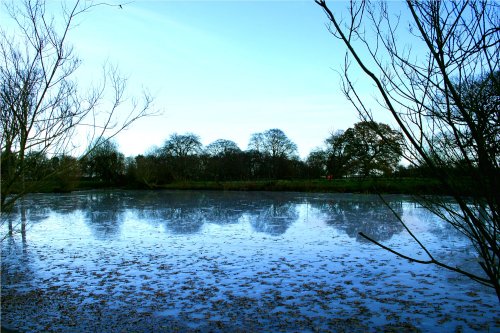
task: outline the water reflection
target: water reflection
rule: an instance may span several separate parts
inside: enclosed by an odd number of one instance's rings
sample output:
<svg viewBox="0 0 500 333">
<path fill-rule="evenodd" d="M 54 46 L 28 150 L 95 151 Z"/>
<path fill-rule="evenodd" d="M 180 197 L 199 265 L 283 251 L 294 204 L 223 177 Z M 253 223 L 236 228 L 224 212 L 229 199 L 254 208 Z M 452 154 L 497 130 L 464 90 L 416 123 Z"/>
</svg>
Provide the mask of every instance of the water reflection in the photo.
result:
<svg viewBox="0 0 500 333">
<path fill-rule="evenodd" d="M 32 195 L 10 216 L 2 215 L 2 221 L 25 222 L 23 241 L 15 232 L 2 243 L 2 312 L 5 325 L 19 325 L 20 331 L 44 331 L 44 326 L 60 331 L 104 331 L 147 330 L 143 323 L 157 327 L 180 321 L 192 323 L 191 331 L 223 330 L 219 324 L 234 322 L 236 326 L 249 328 L 256 331 L 276 331 L 287 330 L 322 331 L 349 330 L 339 320 L 340 326 L 320 326 L 334 318 L 359 318 L 368 325 L 355 331 L 368 331 L 370 324 L 382 331 L 393 328 L 393 319 L 404 313 L 403 323 L 426 324 L 421 329 L 430 331 L 445 319 L 454 326 L 443 328 L 451 332 L 465 327 L 465 319 L 477 327 L 486 328 L 499 314 L 489 306 L 496 300 L 481 290 L 471 288 L 461 280 L 445 278 L 441 271 L 429 266 L 413 266 L 380 250 L 360 245 L 356 240 L 358 231 L 363 231 L 382 241 L 400 232 L 401 228 L 390 211 L 376 196 L 353 195 L 243 192 L 117 192 L 84 192 L 65 195 Z M 389 204 L 406 219 L 419 219 L 423 215 L 401 197 L 392 197 Z M 452 258 L 460 267 L 470 256 L 455 251 Z M 392 240 L 411 250 L 416 248 L 407 245 L 408 238 L 402 234 Z M 455 241 L 444 245 L 460 250 Z M 427 225 L 416 223 L 425 231 L 430 231 Z M 430 239 L 439 247 L 444 246 L 436 239 Z M 466 309 L 454 315 L 456 308 Z"/>
<path fill-rule="evenodd" d="M 333 200 L 323 201 L 312 203 L 312 206 L 317 208 L 327 216 L 326 221 L 327 224 L 345 232 L 349 236 L 359 241 L 364 242 L 368 241 L 359 235 L 360 231 L 377 241 L 383 241 L 389 239 L 394 235 L 403 231 L 403 226 L 397 219 L 394 214 L 381 200 L 374 196 L 354 197 L 349 198 L 345 197 L 337 196 Z M 402 201 L 393 199 L 388 204 L 399 216 L 403 216 L 403 208 Z"/>
<path fill-rule="evenodd" d="M 262 193 L 222 192 L 159 192 L 153 197 L 146 192 L 137 199 L 138 204 L 132 203 L 131 208 L 136 210 L 139 218 L 149 221 L 155 225 L 164 225 L 167 230 L 175 234 L 191 234 L 199 232 L 205 223 L 211 223 L 219 225 L 225 225 L 239 223 L 242 217 L 247 216 L 255 231 L 267 233 L 276 236 L 284 233 L 297 218 L 296 206 L 297 202 L 283 196 Z"/>
<path fill-rule="evenodd" d="M 360 241 L 365 241 L 357 234 L 362 231 L 379 241 L 385 240 L 404 230 L 393 214 L 377 197 L 348 195 L 314 195 L 287 193 L 248 192 L 146 191 L 131 192 L 125 191 L 90 191 L 63 195 L 32 195 L 20 202 L 13 213 L 2 215 L 2 224 L 8 224 L 9 228 L 2 228 L 2 232 L 12 230 L 23 220 L 32 225 L 39 223 L 54 214 L 68 215 L 77 211 L 81 212 L 85 223 L 95 238 L 99 240 L 116 239 L 120 236 L 124 222 L 127 218 L 143 221 L 155 227 L 162 226 L 166 232 L 179 235 L 194 234 L 201 232 L 205 224 L 229 225 L 239 223 L 243 220 L 248 222 L 254 231 L 274 236 L 283 235 L 299 218 L 299 205 L 308 204 L 309 209 L 318 212 L 315 219 L 323 219 L 326 225 L 345 232 L 349 236 Z M 398 214 L 403 215 L 402 201 L 394 198 L 389 204 Z"/>
<path fill-rule="evenodd" d="M 130 208 L 136 211 L 139 218 L 155 225 L 163 225 L 165 229 L 174 234 L 191 234 L 199 232 L 206 220 L 207 202 L 206 196 L 202 193 L 190 192 L 159 192 L 153 197 L 150 192 L 141 192 L 136 201 L 131 203 Z"/>
<path fill-rule="evenodd" d="M 103 240 L 117 238 L 120 234 L 120 228 L 123 222 L 123 215 L 128 206 L 122 195 L 117 195 L 111 192 L 105 192 L 103 193 L 90 193 L 81 200 L 79 209 L 83 211 L 89 228 L 96 239 Z"/>
<path fill-rule="evenodd" d="M 13 208 L 9 213 L 3 212 L 1 216 L 2 225 L 8 225 L 10 230 L 10 226 L 20 225 L 22 219 L 28 220 L 32 223 L 37 223 L 49 216 L 51 210 L 46 202 L 41 201 L 37 200 L 31 200 L 27 198 L 19 200 L 17 204 Z"/>
<path fill-rule="evenodd" d="M 155 214 L 163 219 L 163 222 L 167 229 L 174 234 L 190 234 L 199 232 L 205 222 L 205 219 L 201 209 L 193 207 L 177 207 L 175 208 L 169 208 L 163 209 L 159 211 Z"/>
<path fill-rule="evenodd" d="M 8 237 L 13 237 L 15 233 L 20 233 L 24 244 L 26 241 L 26 233 L 29 226 L 44 220 L 49 216 L 50 210 L 43 202 L 34 202 L 31 200 L 21 199 L 13 208 L 11 212 L 8 213 L 2 212 L 1 216 L 0 231 L 1 229 L 0 239 L 3 240 Z"/>
<path fill-rule="evenodd" d="M 254 230 L 272 235 L 273 236 L 277 236 L 285 233 L 291 224 L 297 220 L 298 214 L 296 207 L 296 203 L 284 202 L 286 203 L 279 202 L 269 205 L 271 206 L 266 207 L 259 213 L 251 217 L 251 224 Z"/>
</svg>

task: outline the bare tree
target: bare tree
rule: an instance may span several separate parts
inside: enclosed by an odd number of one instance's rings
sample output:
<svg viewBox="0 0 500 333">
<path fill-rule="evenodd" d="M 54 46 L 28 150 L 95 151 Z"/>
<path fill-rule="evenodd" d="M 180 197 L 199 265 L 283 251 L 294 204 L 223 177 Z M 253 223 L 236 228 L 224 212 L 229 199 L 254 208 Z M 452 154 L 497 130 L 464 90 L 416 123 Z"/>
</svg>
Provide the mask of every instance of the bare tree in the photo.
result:
<svg viewBox="0 0 500 333">
<path fill-rule="evenodd" d="M 259 166 L 255 169 L 266 169 L 268 173 L 268 177 L 275 178 L 279 178 L 288 177 L 289 172 L 292 168 L 290 162 L 297 159 L 297 145 L 288 138 L 282 130 L 278 129 L 270 129 L 264 132 L 252 134 L 248 145 L 249 151 L 256 153 L 255 165 Z"/>
<path fill-rule="evenodd" d="M 243 171 L 243 153 L 236 143 L 233 141 L 225 139 L 218 139 L 207 145 L 204 150 L 204 169 L 205 175 L 215 180 L 228 180 L 241 178 Z"/>
<path fill-rule="evenodd" d="M 200 174 L 200 154 L 202 151 L 202 144 L 198 135 L 191 133 L 181 134 L 173 133 L 159 150 L 159 155 L 161 159 L 165 160 L 173 178 L 179 180 L 196 179 Z"/>
<path fill-rule="evenodd" d="M 162 154 L 166 156 L 180 157 L 184 157 L 193 156 L 199 154 L 202 150 L 202 145 L 199 136 L 195 134 L 191 133 L 181 134 L 174 133 L 170 135 L 169 140 L 166 140 L 164 146 L 160 149 Z"/>
<path fill-rule="evenodd" d="M 125 97 L 127 79 L 121 76 L 116 67 L 104 64 L 102 83 L 91 88 L 88 93 L 83 94 L 82 89 L 78 87 L 78 69 L 81 63 L 69 42 L 71 30 L 77 25 L 77 19 L 93 8 L 104 4 L 76 0 L 73 4 L 61 2 L 61 13 L 54 15 L 49 13 L 44 0 L 25 0 L 21 3 L 12 2 L 4 6 L 12 21 L 14 30 L 0 30 L 0 99 L 1 121 L 1 162 L 2 168 L 1 191 L 1 210 L 9 209 L 21 196 L 30 191 L 36 190 L 35 184 L 24 182 L 24 176 L 27 170 L 26 155 L 36 152 L 42 155 L 68 155 L 75 152 L 78 145 L 74 138 L 87 137 L 87 154 L 95 147 L 112 138 L 139 118 L 153 114 L 152 109 L 152 97 L 145 91 L 139 100 Z"/>
<path fill-rule="evenodd" d="M 278 129 L 270 129 L 264 132 L 252 134 L 249 144 L 249 148 L 253 150 L 258 151 L 269 156 L 273 158 L 290 158 L 294 157 L 297 152 L 297 145 L 294 143 L 286 136 L 282 130 Z"/>
<path fill-rule="evenodd" d="M 205 152 L 210 156 L 215 157 L 220 156 L 218 157 L 225 156 L 231 154 L 236 154 L 241 152 L 240 148 L 238 146 L 234 141 L 223 139 L 217 139 L 217 140 L 209 144 L 205 147 Z"/>
<path fill-rule="evenodd" d="M 376 87 L 378 108 L 392 115 L 406 141 L 405 157 L 410 163 L 428 168 L 455 201 L 452 205 L 438 197 L 424 198 L 423 202 L 426 208 L 446 221 L 469 238 L 475 250 L 484 274 L 448 264 L 446 259 L 437 259 L 409 229 L 411 235 L 429 258 L 424 260 L 405 255 L 373 240 L 367 235 L 362 235 L 388 250 L 404 258 L 425 264 L 434 264 L 465 275 L 478 282 L 494 288 L 500 300 L 499 187 L 499 144 L 500 140 L 499 121 L 499 97 L 500 9 L 497 1 L 407 1 L 399 13 L 384 2 L 351 1 L 345 9 L 327 5 L 326 0 L 314 0 L 323 9 L 329 21 L 329 31 L 346 47 L 345 62 L 341 74 L 343 91 L 365 120 L 371 121 L 377 116 L 370 108 L 369 98 L 363 94 L 355 80 L 362 73 Z M 459 168 L 463 178 L 459 179 L 449 172 L 450 168 Z M 466 197 L 462 189 L 466 180 L 471 194 Z"/>
</svg>

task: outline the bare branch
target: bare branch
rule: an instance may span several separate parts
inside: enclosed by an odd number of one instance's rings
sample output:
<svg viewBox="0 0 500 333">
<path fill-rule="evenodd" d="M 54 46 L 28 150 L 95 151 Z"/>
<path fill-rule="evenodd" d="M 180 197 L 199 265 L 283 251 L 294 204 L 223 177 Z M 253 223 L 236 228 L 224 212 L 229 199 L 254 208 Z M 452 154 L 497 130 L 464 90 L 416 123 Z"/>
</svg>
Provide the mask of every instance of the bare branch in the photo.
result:
<svg viewBox="0 0 500 333">
<path fill-rule="evenodd" d="M 345 9 L 349 16 L 343 25 L 324 0 L 315 0 L 325 13 L 330 24 L 329 31 L 342 42 L 348 52 L 343 71 L 342 90 L 364 119 L 375 121 L 375 115 L 365 95 L 361 94 L 354 80 L 350 58 L 374 84 L 380 100 L 375 99 L 381 109 L 390 113 L 405 137 L 407 156 L 413 164 L 428 168 L 430 173 L 453 198 L 453 202 L 445 202 L 438 198 L 425 198 L 421 201 L 425 207 L 469 238 L 480 259 L 487 281 L 481 280 L 478 276 L 435 260 L 432 255 L 410 230 L 404 226 L 430 259 L 426 262 L 453 270 L 494 288 L 500 300 L 499 188 L 500 118 L 498 99 L 500 92 L 500 47 L 499 6 L 496 2 L 480 1 L 439 2 L 406 0 L 407 16 L 390 12 L 390 6 L 384 3 L 365 1 L 358 3 L 352 1 Z M 398 41 L 399 36 L 408 36 L 412 41 Z M 471 184 L 472 188 L 464 191 L 464 184 Z M 409 18 L 407 22 L 401 22 L 402 17 Z"/>
<path fill-rule="evenodd" d="M 87 94 L 83 94 L 74 76 L 79 67 L 80 62 L 69 43 L 70 32 L 77 24 L 77 18 L 92 9 L 103 5 L 121 7 L 126 4 L 116 5 L 83 1 L 76 1 L 71 4 L 64 2 L 61 14 L 55 20 L 55 14 L 48 13 L 43 0 L 34 1 L 25 0 L 20 4 L 14 1 L 6 5 L 7 11 L 11 18 L 17 25 L 17 35 L 10 35 L 2 30 L 0 34 L 0 98 L 2 135 L 1 140 L 2 164 L 1 197 L 1 208 L 4 209 L 11 205 L 20 197 L 34 188 L 28 188 L 25 180 L 26 166 L 25 157 L 36 152 L 54 155 L 67 155 L 73 152 L 77 144 L 73 139 L 83 133 L 90 133 L 89 147 L 85 154 L 92 150 L 92 143 L 104 141 L 114 137 L 138 119 L 158 113 L 153 109 L 153 97 L 145 92 L 142 105 L 135 102 L 130 103 L 126 96 L 127 79 L 120 74 L 116 66 L 105 65 L 103 71 L 103 79 L 101 83 L 90 88 Z"/>
</svg>

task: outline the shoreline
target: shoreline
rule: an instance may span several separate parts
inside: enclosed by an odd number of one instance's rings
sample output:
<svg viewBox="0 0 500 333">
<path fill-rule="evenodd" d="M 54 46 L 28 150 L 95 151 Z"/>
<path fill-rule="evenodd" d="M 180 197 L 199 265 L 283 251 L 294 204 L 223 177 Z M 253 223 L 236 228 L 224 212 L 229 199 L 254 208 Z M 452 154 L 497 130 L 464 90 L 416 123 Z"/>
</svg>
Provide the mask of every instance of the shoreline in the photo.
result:
<svg viewBox="0 0 500 333">
<path fill-rule="evenodd" d="M 438 180 L 427 178 L 348 178 L 329 180 L 324 179 L 312 180 L 247 180 L 215 181 L 191 180 L 179 181 L 163 184 L 152 184 L 148 185 L 123 182 L 119 184 L 112 184 L 100 182 L 82 180 L 77 182 L 68 189 L 62 189 L 54 183 L 35 184 L 32 188 L 38 189 L 33 191 L 27 191 L 27 193 L 68 193 L 85 190 L 102 190 L 106 189 L 113 190 L 119 189 L 132 190 L 203 190 L 226 191 L 260 191 L 283 192 L 306 192 L 329 193 L 386 194 L 429 195 L 448 195 L 452 194 L 444 190 Z M 474 191 L 471 183 L 462 179 L 459 185 L 460 191 L 464 196 L 473 195 Z"/>
</svg>

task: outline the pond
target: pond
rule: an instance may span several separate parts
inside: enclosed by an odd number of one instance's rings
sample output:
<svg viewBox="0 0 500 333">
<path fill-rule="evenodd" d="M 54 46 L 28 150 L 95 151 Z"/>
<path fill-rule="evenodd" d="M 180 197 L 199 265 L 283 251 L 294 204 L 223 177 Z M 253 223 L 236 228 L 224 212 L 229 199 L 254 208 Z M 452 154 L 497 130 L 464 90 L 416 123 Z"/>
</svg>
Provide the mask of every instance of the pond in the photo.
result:
<svg viewBox="0 0 500 333">
<path fill-rule="evenodd" d="M 498 301 L 495 292 L 455 273 L 429 265 L 410 263 L 359 237 L 360 231 L 407 254 L 426 258 L 391 211 L 377 196 L 367 195 L 246 192 L 173 191 L 90 191 L 67 194 L 33 194 L 19 202 L 11 214 L 2 214 L 2 326 L 22 332 L 58 331 L 69 332 L 332 332 L 436 331 L 500 331 Z M 460 234 L 416 204 L 411 197 L 392 195 L 384 198 L 437 257 L 470 270 L 481 271 L 469 244 Z"/>
</svg>

